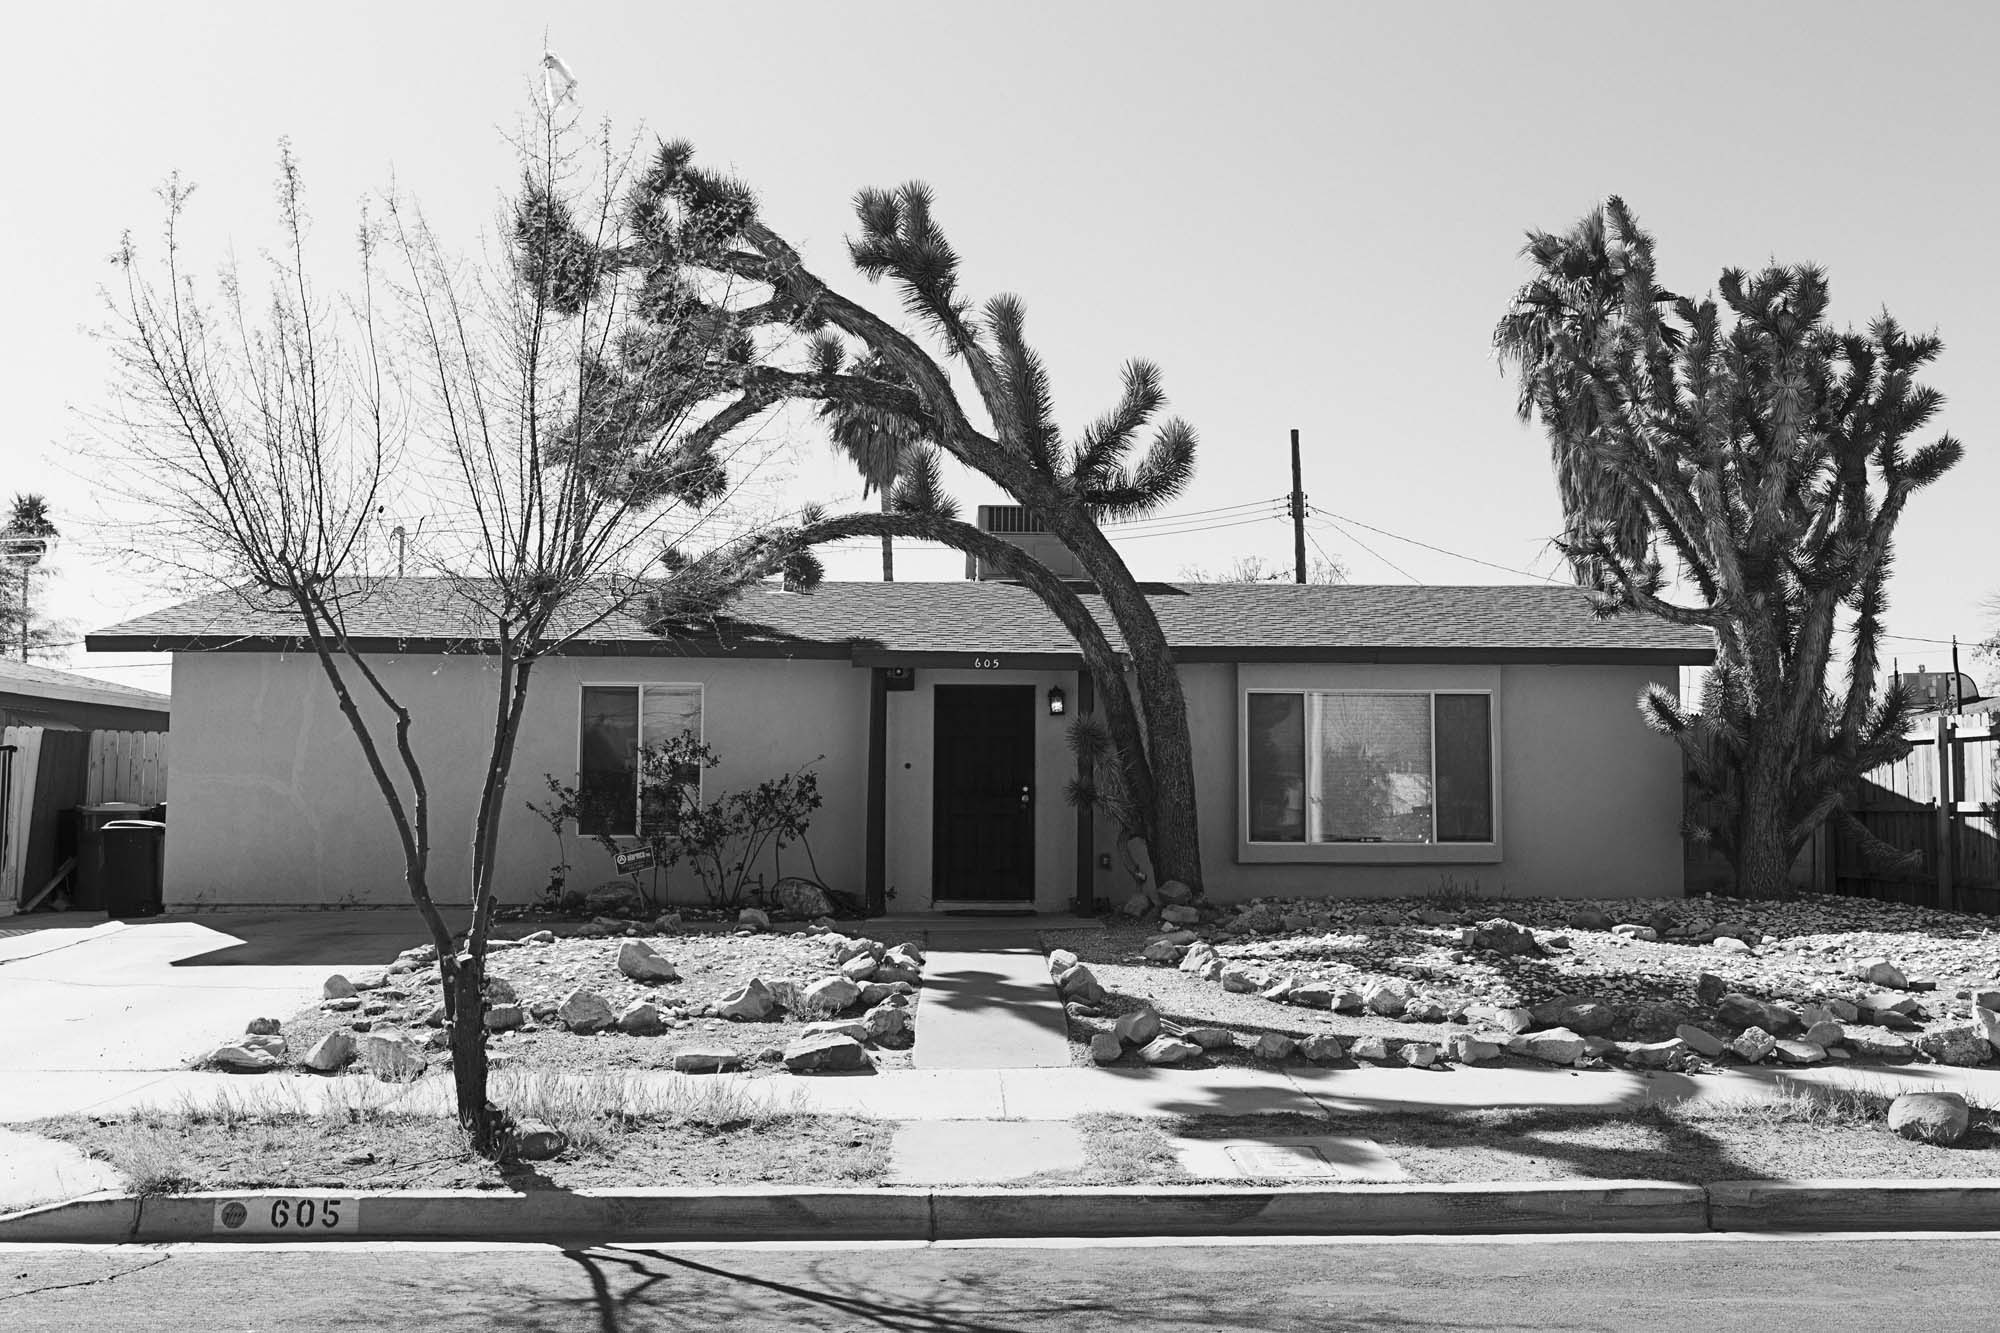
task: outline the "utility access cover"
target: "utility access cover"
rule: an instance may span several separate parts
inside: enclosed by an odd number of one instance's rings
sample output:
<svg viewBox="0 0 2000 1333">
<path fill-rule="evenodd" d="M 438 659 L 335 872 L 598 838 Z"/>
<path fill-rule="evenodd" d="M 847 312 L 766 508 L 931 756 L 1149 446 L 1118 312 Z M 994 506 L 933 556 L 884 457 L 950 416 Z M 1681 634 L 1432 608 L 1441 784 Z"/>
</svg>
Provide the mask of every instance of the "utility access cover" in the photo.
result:
<svg viewBox="0 0 2000 1333">
<path fill-rule="evenodd" d="M 1175 1139 L 1174 1146 L 1183 1168 L 1195 1177 L 1205 1179 L 1289 1179 L 1335 1181 L 1398 1181 L 1408 1179 L 1407 1173 L 1372 1140 L 1328 1136 L 1227 1139 Z"/>
</svg>

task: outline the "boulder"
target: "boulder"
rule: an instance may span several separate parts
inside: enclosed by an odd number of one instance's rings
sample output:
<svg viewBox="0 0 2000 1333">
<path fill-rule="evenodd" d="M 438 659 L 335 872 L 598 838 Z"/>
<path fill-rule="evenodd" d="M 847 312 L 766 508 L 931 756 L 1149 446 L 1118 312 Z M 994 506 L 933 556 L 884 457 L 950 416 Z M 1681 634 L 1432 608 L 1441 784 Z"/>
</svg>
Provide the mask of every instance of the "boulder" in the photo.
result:
<svg viewBox="0 0 2000 1333">
<path fill-rule="evenodd" d="M 616 1019 L 616 1025 L 619 1031 L 636 1036 L 654 1036 L 666 1031 L 666 1024 L 658 1007 L 650 1002 L 641 1000 L 632 1002 L 619 1012 Z"/>
<path fill-rule="evenodd" d="M 1941 1146 L 1954 1146 L 1965 1136 L 1970 1124 L 1970 1109 L 1964 1097 L 1954 1092 L 1915 1092 L 1901 1094 L 1892 1101 L 1887 1117 L 1889 1128 L 1904 1138 Z"/>
<path fill-rule="evenodd" d="M 1642 1068 L 1666 1068 L 1685 1058 L 1689 1050 L 1688 1044 L 1678 1037 L 1658 1042 L 1630 1044 L 1623 1048 L 1624 1058 L 1629 1065 Z"/>
<path fill-rule="evenodd" d="M 250 1034 L 240 1038 L 237 1044 L 250 1049 L 263 1051 L 275 1058 L 281 1059 L 288 1053 L 288 1043 L 281 1034 Z"/>
<path fill-rule="evenodd" d="M 1184 905 L 1171 905 L 1162 909 L 1160 915 L 1162 920 L 1173 924 L 1190 925 L 1201 920 L 1198 909 Z"/>
<path fill-rule="evenodd" d="M 437 1003 L 427 1010 L 423 1018 L 423 1025 L 434 1028 L 442 1028 L 447 1020 L 446 1006 L 442 1003 Z"/>
<path fill-rule="evenodd" d="M 910 1010 L 892 1003 L 885 1003 L 866 1012 L 863 1017 L 867 1040 L 875 1042 L 892 1041 L 908 1034 L 911 1020 Z"/>
<path fill-rule="evenodd" d="M 1829 1020 L 1812 1023 L 1806 1030 L 1801 1040 L 1825 1048 L 1841 1044 L 1845 1039 L 1844 1031 L 1839 1023 Z"/>
<path fill-rule="evenodd" d="M 1047 958 L 1051 977 L 1058 976 L 1072 967 L 1077 966 L 1080 960 L 1074 952 L 1061 948 L 1051 951 Z"/>
<path fill-rule="evenodd" d="M 771 992 L 761 979 L 753 977 L 736 991 L 716 1004 L 715 1013 L 717 1017 L 739 1021 L 758 1021 L 767 1018 L 775 1007 L 775 1000 Z M 806 995 L 810 998 L 815 987 L 808 990 Z M 854 995 L 858 995 L 858 988 L 853 988 Z"/>
<path fill-rule="evenodd" d="M 846 1037 L 858 1042 L 866 1041 L 868 1034 L 868 1026 L 864 1018 L 851 1018 L 808 1023 L 802 1029 L 802 1037 L 818 1037 L 832 1035 Z"/>
<path fill-rule="evenodd" d="M 531 1119 L 518 1122 L 512 1127 L 509 1144 L 512 1156 L 522 1161 L 546 1161 L 558 1157 L 568 1149 L 568 1138 L 563 1132 L 541 1121 Z"/>
<path fill-rule="evenodd" d="M 249 1021 L 245 1030 L 247 1035 L 260 1036 L 272 1035 L 279 1033 L 282 1025 L 278 1019 L 266 1017 L 258 1017 Z"/>
<path fill-rule="evenodd" d="M 1149 1065 L 1177 1065 L 1200 1053 L 1202 1048 L 1184 1040 L 1163 1036 L 1157 1038 L 1138 1051 L 1140 1060 Z"/>
<path fill-rule="evenodd" d="M 582 988 L 577 988 L 568 993 L 559 1003 L 557 1017 L 569 1031 L 586 1034 L 598 1032 L 613 1026 L 616 1021 L 616 1015 L 607 1002 L 595 993 Z"/>
<path fill-rule="evenodd" d="M 1653 926 L 1636 923 L 1620 923 L 1612 928 L 1614 933 L 1629 940 L 1641 942 L 1657 942 L 1660 937 L 1659 933 Z"/>
<path fill-rule="evenodd" d="M 1441 1054 L 1440 1048 L 1435 1044 L 1424 1042 L 1411 1042 L 1404 1045 L 1399 1052 L 1399 1058 L 1408 1066 L 1419 1068 L 1427 1068 L 1436 1064 Z"/>
<path fill-rule="evenodd" d="M 771 920 L 768 913 L 758 908 L 747 907 L 740 910 L 737 917 L 737 925 L 741 928 L 745 928 L 758 932 L 768 931 L 771 927 Z"/>
<path fill-rule="evenodd" d="M 584 894 L 584 909 L 593 916 L 610 915 L 625 915 L 643 908 L 643 897 L 636 882 L 623 879 L 616 879 L 602 883 Z"/>
<path fill-rule="evenodd" d="M 787 1069 L 795 1073 L 844 1071 L 870 1069 L 872 1063 L 865 1048 L 850 1036 L 826 1033 L 801 1038 L 784 1048 L 782 1059 Z"/>
<path fill-rule="evenodd" d="M 661 955 L 650 945 L 640 940 L 627 940 L 620 947 L 617 957 L 617 969 L 626 977 L 645 984 L 654 984 L 681 980 L 673 964 Z"/>
<path fill-rule="evenodd" d="M 1141 959 L 1145 962 L 1175 964 L 1181 959 L 1184 947 L 1165 939 L 1150 941 L 1141 951 Z"/>
<path fill-rule="evenodd" d="M 1846 1000 L 1838 999 L 1825 1000 L 1824 1007 L 1834 1020 L 1844 1023 L 1854 1023 L 1860 1018 L 1860 1012 L 1858 1006 Z"/>
<path fill-rule="evenodd" d="M 1702 1028 L 1689 1024 L 1682 1024 L 1675 1030 L 1675 1037 L 1683 1043 L 1686 1048 L 1703 1057 L 1713 1059 L 1721 1057 L 1729 1048 L 1724 1041 Z"/>
<path fill-rule="evenodd" d="M 1977 1004 L 1974 1010 L 1974 1022 L 1982 1031 L 1991 1049 L 1996 1055 L 2000 1055 L 2000 1012 L 1983 1004 Z"/>
<path fill-rule="evenodd" d="M 684 1073 L 719 1073 L 733 1071 L 740 1068 L 743 1062 L 741 1053 L 729 1048 L 715 1047 L 688 1047 L 675 1051 L 670 1060 L 670 1065 L 676 1071 Z"/>
<path fill-rule="evenodd" d="M 346 976 L 339 974 L 332 974 L 324 981 L 322 987 L 323 998 L 333 1000 L 349 998 L 357 995 L 357 988 Z"/>
<path fill-rule="evenodd" d="M 1348 1046 L 1348 1054 L 1358 1060 L 1385 1061 L 1391 1058 L 1392 1052 L 1387 1040 L 1379 1036 L 1366 1035 L 1353 1040 Z"/>
<path fill-rule="evenodd" d="M 1117 1037 L 1109 1033 L 1098 1032 L 1092 1035 L 1089 1044 L 1090 1053 L 1094 1062 L 1099 1065 L 1111 1064 L 1121 1057 L 1124 1049 Z"/>
<path fill-rule="evenodd" d="M 1758 1063 L 1771 1056 L 1777 1048 L 1778 1040 L 1761 1027 L 1752 1026 L 1745 1029 L 1731 1044 L 1732 1050 L 1744 1060 L 1753 1064 Z"/>
<path fill-rule="evenodd" d="M 2000 989 L 1982 989 L 1976 989 L 1971 998 L 1976 1006 L 1991 1011 L 2000 1012 Z"/>
<path fill-rule="evenodd" d="M 1540 956 L 1545 952 L 1530 930 L 1503 917 L 1481 922 L 1471 928 L 1464 942 L 1465 946 L 1479 951 L 1508 956 Z"/>
<path fill-rule="evenodd" d="M 1320 1063 L 1339 1061 L 1345 1057 L 1345 1051 L 1338 1037 L 1332 1034 L 1321 1033 L 1306 1037 L 1297 1044 L 1297 1053 L 1303 1058 Z"/>
<path fill-rule="evenodd" d="M 1501 1043 L 1469 1033 L 1453 1033 L 1447 1041 L 1446 1048 L 1451 1060 L 1464 1064 L 1481 1063 L 1499 1058 L 1502 1050 Z"/>
<path fill-rule="evenodd" d="M 1263 989 L 1267 983 L 1266 978 L 1261 974 L 1239 965 L 1224 965 L 1220 979 L 1223 990 L 1234 993 L 1254 993 Z"/>
<path fill-rule="evenodd" d="M 1495 1029 L 1511 1035 L 1527 1032 L 1534 1026 L 1534 1019 L 1530 1010 L 1524 1007 L 1506 1007 L 1490 1005 L 1470 1006 L 1466 1012 L 1467 1020 L 1476 1026 Z"/>
<path fill-rule="evenodd" d="M 1585 1040 L 1581 1035 L 1565 1028 L 1557 1027 L 1541 1031 L 1518 1034 L 1507 1041 L 1507 1049 L 1512 1053 L 1547 1063 L 1564 1066 L 1573 1065 L 1585 1055 Z"/>
<path fill-rule="evenodd" d="M 1712 1006 L 1721 1002 L 1727 993 L 1726 983 L 1720 978 L 1708 973 L 1700 973 L 1696 983 L 1696 998 L 1699 1003 Z"/>
<path fill-rule="evenodd" d="M 521 937 L 520 944 L 524 946 L 531 946 L 546 945 L 554 943 L 556 937 L 551 930 L 543 929 Z"/>
<path fill-rule="evenodd" d="M 817 1013 L 846 1013 L 862 996 L 862 989 L 844 977 L 824 977 L 814 982 L 800 998 L 800 1008 Z M 757 1020 L 765 1015 L 745 1015 Z M 727 1020 L 737 1015 L 721 1015 Z"/>
<path fill-rule="evenodd" d="M 874 978 L 880 967 L 879 963 L 871 954 L 859 954 L 847 959 L 840 964 L 840 973 L 851 981 L 859 982 Z"/>
<path fill-rule="evenodd" d="M 920 980 L 921 974 L 920 967 L 902 962 L 886 959 L 877 965 L 870 979 L 877 982 L 914 984 Z"/>
<path fill-rule="evenodd" d="M 1375 983 L 1364 992 L 1363 1003 L 1367 1011 L 1381 1016 L 1394 1017 L 1401 1015 L 1409 1003 L 1411 993 L 1408 984 L 1399 980 L 1388 980 Z"/>
<path fill-rule="evenodd" d="M 333 1073 L 345 1067 L 354 1057 L 356 1049 L 353 1037 L 345 1031 L 334 1031 L 325 1035 L 310 1048 L 300 1062 L 304 1068 L 321 1073 Z"/>
<path fill-rule="evenodd" d="M 322 1008 L 328 1012 L 351 1012 L 359 1010 L 363 1002 L 358 995 L 323 1001 Z"/>
<path fill-rule="evenodd" d="M 1748 955 L 1753 952 L 1751 946 L 1741 939 L 1733 936 L 1717 936 L 1711 943 L 1711 948 L 1724 954 Z"/>
<path fill-rule="evenodd" d="M 1606 913 L 1596 909 L 1584 908 L 1573 912 L 1566 922 L 1573 930 L 1606 931 L 1612 929 L 1614 922 Z"/>
<path fill-rule="evenodd" d="M 1250 1053 L 1261 1059 L 1273 1061 L 1281 1061 L 1290 1057 L 1297 1048 L 1297 1042 L 1291 1037 L 1277 1033 L 1267 1032 L 1260 1035 L 1250 1048 Z"/>
<path fill-rule="evenodd" d="M 865 1007 L 872 1007 L 896 995 L 908 996 L 914 992 L 914 987 L 908 982 L 882 982 L 872 980 L 861 985 L 858 1003 Z"/>
<path fill-rule="evenodd" d="M 1915 1047 L 1907 1039 L 1873 1027 L 1858 1025 L 1843 1026 L 1843 1043 L 1859 1058 L 1892 1061 L 1907 1061 L 1915 1058 Z"/>
<path fill-rule="evenodd" d="M 1419 997 L 1410 1001 L 1402 1015 L 1403 1020 L 1413 1022 L 1436 1023 L 1445 1021 L 1449 1011 L 1446 1005 L 1433 998 L 1427 997 Z"/>
<path fill-rule="evenodd" d="M 1145 917 L 1154 910 L 1154 901 L 1142 890 L 1127 897 L 1119 908 L 1121 915 L 1137 920 Z"/>
<path fill-rule="evenodd" d="M 1914 1044 L 1917 1051 L 1938 1063 L 1955 1066 L 1974 1066 L 1986 1063 L 1992 1054 L 1985 1029 L 1975 1024 L 1962 1024 L 1926 1033 L 1916 1038 Z"/>
<path fill-rule="evenodd" d="M 1071 967 L 1058 976 L 1056 983 L 1059 996 L 1066 1000 L 1078 1000 L 1089 1004 L 1102 1005 L 1108 995 L 1088 967 L 1080 963 Z"/>
<path fill-rule="evenodd" d="M 1770 1015 L 1764 1003 L 1752 997 L 1738 993 L 1724 995 L 1716 1004 L 1716 1020 L 1731 1029 L 1740 1030 L 1753 1027 L 1768 1028 Z"/>
<path fill-rule="evenodd" d="M 520 1002 L 517 990 L 507 979 L 498 977 L 489 977 L 484 980 L 483 991 L 484 998 L 490 1003 L 511 1005 Z"/>
<path fill-rule="evenodd" d="M 525 1021 L 525 1016 L 521 1008 L 515 1004 L 496 1004 L 488 1007 L 483 1014 L 484 1025 L 490 1031 L 507 1031 L 521 1028 Z"/>
<path fill-rule="evenodd" d="M 1617 1019 L 1617 1012 L 1609 1005 L 1591 998 L 1564 1005 L 1557 1015 L 1557 1024 L 1583 1035 L 1600 1035 L 1609 1031 Z"/>
<path fill-rule="evenodd" d="M 260 1048 L 238 1043 L 228 1043 L 215 1048 L 208 1057 L 208 1062 L 226 1071 L 234 1073 L 249 1073 L 262 1072 L 277 1068 L 280 1062 L 270 1053 Z"/>
<path fill-rule="evenodd" d="M 1848 975 L 1871 986 L 1888 989 L 1903 990 L 1908 988 L 1908 981 L 1903 971 L 1884 958 L 1862 959 L 1849 969 Z"/>
<path fill-rule="evenodd" d="M 1115 1024 L 1114 1035 L 1125 1044 L 1144 1047 L 1160 1035 L 1161 1027 L 1157 1013 L 1149 1007 L 1121 1016 Z"/>
<path fill-rule="evenodd" d="M 824 891 L 815 885 L 798 880 L 784 880 L 778 885 L 776 891 L 778 905 L 787 915 L 800 920 L 810 920 L 831 915 L 832 905 Z"/>
<path fill-rule="evenodd" d="M 1179 880 L 1168 880 L 1158 886 L 1157 895 L 1160 902 L 1171 905 L 1183 905 L 1192 901 L 1193 894 L 1189 886 Z"/>
<path fill-rule="evenodd" d="M 1233 1044 L 1234 1036 L 1230 1030 L 1218 1027 L 1197 1027 L 1184 1030 L 1181 1038 L 1205 1050 L 1227 1048 Z"/>
<path fill-rule="evenodd" d="M 1293 986 L 1286 996 L 1289 1003 L 1303 1007 L 1332 1010 L 1336 996 L 1336 990 L 1327 984 L 1315 982 Z"/>
<path fill-rule="evenodd" d="M 1780 1063 L 1795 1065 L 1809 1065 L 1823 1062 L 1828 1058 L 1824 1046 L 1807 1041 L 1792 1039 L 1777 1039 L 1775 1043 L 1775 1054 Z"/>
<path fill-rule="evenodd" d="M 426 1063 L 421 1044 L 409 1034 L 394 1030 L 366 1033 L 360 1044 L 360 1062 L 379 1078 L 387 1080 L 410 1079 L 421 1073 Z"/>
</svg>

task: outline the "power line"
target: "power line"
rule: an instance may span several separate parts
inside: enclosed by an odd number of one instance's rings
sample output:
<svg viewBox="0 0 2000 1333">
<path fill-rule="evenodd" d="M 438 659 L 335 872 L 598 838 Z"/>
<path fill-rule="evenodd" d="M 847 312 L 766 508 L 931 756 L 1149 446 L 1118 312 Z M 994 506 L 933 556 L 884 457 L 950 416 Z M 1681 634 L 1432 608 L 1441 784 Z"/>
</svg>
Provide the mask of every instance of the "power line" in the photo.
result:
<svg viewBox="0 0 2000 1333">
<path fill-rule="evenodd" d="M 1560 584 L 1566 581 L 1532 571 L 1506 566 L 1382 529 L 1358 520 L 1335 514 L 1316 505 L 1308 505 L 1313 512 L 1329 520 L 1337 519 L 1344 523 L 1435 552 L 1505 572 L 1521 575 L 1554 584 Z"/>
<path fill-rule="evenodd" d="M 1328 523 L 1335 530 L 1366 552 L 1400 574 L 1414 584 L 1422 585 L 1422 581 L 1351 534 L 1346 532 L 1337 525 Z M 1315 548 L 1320 550 L 1322 557 L 1331 561 L 1331 557 L 1318 544 L 1316 538 L 1312 538 Z"/>
</svg>

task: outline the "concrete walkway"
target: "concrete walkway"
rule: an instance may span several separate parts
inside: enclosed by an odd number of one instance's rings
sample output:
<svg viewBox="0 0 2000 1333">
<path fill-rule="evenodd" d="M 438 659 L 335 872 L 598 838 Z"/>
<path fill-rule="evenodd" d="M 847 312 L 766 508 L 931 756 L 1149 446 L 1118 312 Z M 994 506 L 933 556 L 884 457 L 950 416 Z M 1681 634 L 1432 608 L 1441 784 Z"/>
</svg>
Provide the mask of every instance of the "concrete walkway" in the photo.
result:
<svg viewBox="0 0 2000 1333">
<path fill-rule="evenodd" d="M 1033 933 L 961 935 L 933 929 L 923 977 L 912 1062 L 917 1070 L 1006 1070 L 1068 1067 L 1071 1058 L 1064 1011 L 1049 977 L 1046 959 Z"/>
</svg>

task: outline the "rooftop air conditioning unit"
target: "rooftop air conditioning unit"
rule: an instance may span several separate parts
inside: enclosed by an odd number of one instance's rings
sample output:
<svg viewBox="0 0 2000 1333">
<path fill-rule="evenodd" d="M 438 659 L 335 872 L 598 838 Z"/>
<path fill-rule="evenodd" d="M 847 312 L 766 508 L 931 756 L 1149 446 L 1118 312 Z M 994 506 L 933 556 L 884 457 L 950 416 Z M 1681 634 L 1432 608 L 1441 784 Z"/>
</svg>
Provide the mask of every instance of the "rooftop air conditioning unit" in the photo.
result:
<svg viewBox="0 0 2000 1333">
<path fill-rule="evenodd" d="M 977 526 L 982 531 L 996 536 L 1020 548 L 1062 579 L 1080 579 L 1086 577 L 1074 555 L 1056 538 L 1027 507 L 1019 505 L 979 505 L 977 513 Z M 1004 572 L 969 554 L 966 558 L 966 578 L 973 580 L 996 580 L 1010 577 Z"/>
</svg>

